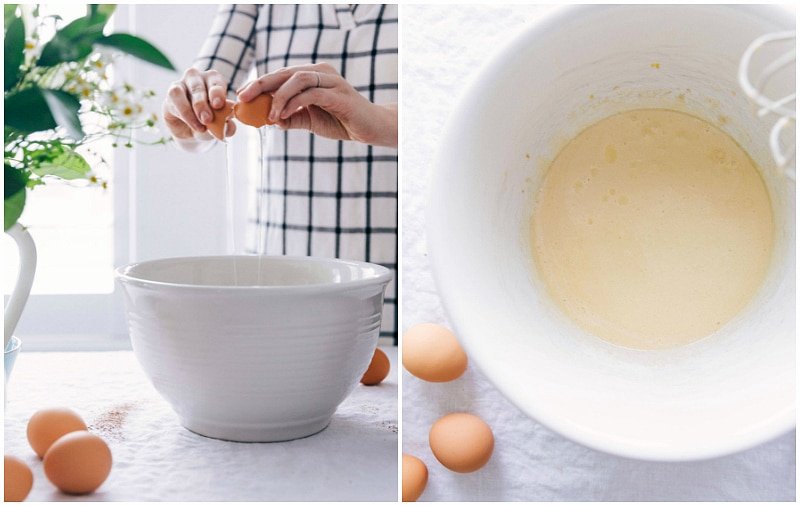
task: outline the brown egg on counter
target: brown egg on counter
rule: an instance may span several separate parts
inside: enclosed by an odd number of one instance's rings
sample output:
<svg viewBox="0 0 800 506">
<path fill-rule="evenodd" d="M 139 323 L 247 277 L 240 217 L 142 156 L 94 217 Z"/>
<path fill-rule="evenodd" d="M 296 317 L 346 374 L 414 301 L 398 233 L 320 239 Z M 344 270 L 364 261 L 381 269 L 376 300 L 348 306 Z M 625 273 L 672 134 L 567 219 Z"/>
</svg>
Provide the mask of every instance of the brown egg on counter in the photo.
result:
<svg viewBox="0 0 800 506">
<path fill-rule="evenodd" d="M 415 502 L 423 493 L 428 481 L 428 470 L 423 461 L 416 457 L 403 453 L 402 466 L 402 502 Z"/>
<path fill-rule="evenodd" d="M 105 481 L 111 471 L 112 463 L 112 457 L 109 447 L 101 438 L 86 431 L 78 431 L 67 434 L 55 441 L 45 455 L 43 463 L 45 475 L 53 484 L 63 492 L 70 494 L 85 494 L 93 492 Z"/>
<path fill-rule="evenodd" d="M 236 119 L 243 123 L 257 128 L 266 125 L 270 125 L 275 124 L 268 120 L 268 115 L 272 105 L 272 96 L 268 94 L 262 94 L 248 102 L 237 102 L 233 109 Z"/>
<path fill-rule="evenodd" d="M 440 325 L 428 323 L 424 323 L 413 326 L 407 330 L 402 338 L 402 361 L 405 368 L 413 375 L 421 379 L 432 382 L 445 382 L 454 380 L 461 376 L 466 370 L 468 361 L 466 355 L 455 336 L 451 331 Z"/>
<path fill-rule="evenodd" d="M 494 449 L 494 438 L 490 427 L 477 416 L 466 413 L 452 413 L 437 420 L 430 429 L 429 438 L 430 447 L 434 455 L 440 463 L 450 470 L 461 473 L 473 472 L 481 468 L 489 461 Z"/>
<path fill-rule="evenodd" d="M 4 502 L 20 502 L 25 500 L 31 490 L 33 482 L 33 474 L 27 464 L 20 459 L 9 455 L 4 455 Z"/>
<path fill-rule="evenodd" d="M 361 378 L 361 383 L 365 385 L 372 386 L 379 384 L 388 376 L 390 369 L 390 362 L 387 355 L 380 349 L 376 348 L 375 352 L 367 370 Z"/>
<path fill-rule="evenodd" d="M 232 117 L 235 103 L 231 100 L 227 100 L 222 109 L 212 109 L 213 114 L 214 116 L 212 121 L 207 126 L 208 130 L 217 140 L 225 140 L 225 129 L 227 121 Z"/>
<path fill-rule="evenodd" d="M 27 426 L 27 437 L 30 444 L 35 453 L 41 458 L 43 457 L 53 442 L 68 433 L 75 431 L 86 430 L 87 426 L 81 417 L 71 409 L 55 407 L 57 408 L 48 408 L 37 411 L 30 419 Z"/>
</svg>

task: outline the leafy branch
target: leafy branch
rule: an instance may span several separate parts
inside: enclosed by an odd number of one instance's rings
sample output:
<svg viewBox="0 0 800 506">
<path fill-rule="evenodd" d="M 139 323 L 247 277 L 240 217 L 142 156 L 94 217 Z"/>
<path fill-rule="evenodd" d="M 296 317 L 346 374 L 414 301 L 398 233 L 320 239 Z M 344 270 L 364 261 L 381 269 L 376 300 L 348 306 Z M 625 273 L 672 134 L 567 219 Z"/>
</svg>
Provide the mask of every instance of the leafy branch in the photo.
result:
<svg viewBox="0 0 800 506">
<path fill-rule="evenodd" d="M 90 4 L 85 15 L 63 26 L 58 16 L 41 17 L 37 5 L 33 10 L 31 35 L 26 39 L 26 22 L 22 7 L 12 4 L 4 4 L 4 185 L 4 230 L 10 228 L 18 219 L 24 209 L 27 191 L 51 179 L 67 181 L 82 180 L 105 186 L 105 182 L 92 175 L 91 166 L 77 150 L 99 139 L 111 137 L 115 145 L 133 146 L 133 132 L 138 129 L 153 128 L 157 120 L 155 115 L 146 115 L 141 102 L 155 95 L 152 91 L 139 92 L 127 83 L 113 88 L 108 78 L 108 68 L 114 62 L 110 52 L 126 54 L 165 69 L 174 70 L 174 66 L 162 52 L 146 40 L 127 33 L 105 33 L 108 21 L 115 11 L 115 5 Z M 39 28 L 50 21 L 57 28 L 52 38 L 43 43 L 39 40 Z M 167 141 L 163 138 L 141 144 L 160 144 Z"/>
</svg>

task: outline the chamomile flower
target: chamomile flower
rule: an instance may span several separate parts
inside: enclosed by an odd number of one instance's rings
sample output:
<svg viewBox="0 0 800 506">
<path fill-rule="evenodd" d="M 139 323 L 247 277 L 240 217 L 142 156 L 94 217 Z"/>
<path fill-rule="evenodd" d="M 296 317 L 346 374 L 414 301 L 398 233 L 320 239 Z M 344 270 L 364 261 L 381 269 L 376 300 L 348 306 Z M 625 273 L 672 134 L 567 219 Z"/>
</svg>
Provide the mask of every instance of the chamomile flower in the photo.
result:
<svg viewBox="0 0 800 506">
<path fill-rule="evenodd" d="M 34 60 L 38 59 L 41 53 L 42 46 L 39 42 L 38 38 L 30 37 L 25 39 L 23 51 L 24 65 L 30 65 Z"/>
</svg>

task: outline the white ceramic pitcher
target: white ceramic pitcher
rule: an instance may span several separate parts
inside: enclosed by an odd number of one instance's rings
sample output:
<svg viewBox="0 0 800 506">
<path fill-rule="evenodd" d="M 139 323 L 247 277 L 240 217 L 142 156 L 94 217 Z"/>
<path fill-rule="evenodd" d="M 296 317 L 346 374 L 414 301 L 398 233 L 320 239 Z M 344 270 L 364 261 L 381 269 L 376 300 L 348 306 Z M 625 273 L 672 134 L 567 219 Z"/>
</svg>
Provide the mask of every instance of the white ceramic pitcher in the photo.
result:
<svg viewBox="0 0 800 506">
<path fill-rule="evenodd" d="M 4 311 L 4 349 L 7 349 L 31 290 L 37 262 L 37 254 L 34 242 L 27 229 L 18 223 L 5 232 L 14 239 L 17 245 L 19 252 L 20 265 L 16 283 Z"/>
</svg>

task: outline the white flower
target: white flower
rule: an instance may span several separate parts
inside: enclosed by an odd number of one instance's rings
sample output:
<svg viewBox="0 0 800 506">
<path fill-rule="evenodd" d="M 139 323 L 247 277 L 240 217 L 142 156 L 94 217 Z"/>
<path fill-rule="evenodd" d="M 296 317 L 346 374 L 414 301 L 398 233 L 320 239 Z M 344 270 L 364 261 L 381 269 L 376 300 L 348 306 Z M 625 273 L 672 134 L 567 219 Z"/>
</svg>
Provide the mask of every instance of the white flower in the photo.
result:
<svg viewBox="0 0 800 506">
<path fill-rule="evenodd" d="M 84 69 L 85 78 L 93 82 L 99 83 L 108 81 L 110 68 L 114 61 L 114 55 L 106 50 L 101 49 L 95 50 L 86 62 Z"/>
<path fill-rule="evenodd" d="M 23 61 L 25 66 L 29 65 L 36 59 L 40 56 L 42 50 L 42 46 L 37 39 L 32 37 L 25 38 L 25 43 L 23 49 Z"/>
<path fill-rule="evenodd" d="M 141 117 L 144 112 L 144 108 L 142 104 L 142 99 L 128 84 L 121 87 L 116 87 L 103 95 L 104 105 L 109 108 L 114 116 L 125 122 L 131 122 Z"/>
<path fill-rule="evenodd" d="M 116 89 L 110 89 L 106 90 L 99 94 L 98 99 L 98 104 L 102 107 L 111 109 L 115 109 L 119 106 L 120 98 Z"/>
<path fill-rule="evenodd" d="M 92 99 L 95 93 L 95 86 L 79 76 L 74 81 L 67 85 L 66 90 L 77 95 L 78 95 L 81 100 L 88 100 Z"/>
</svg>

